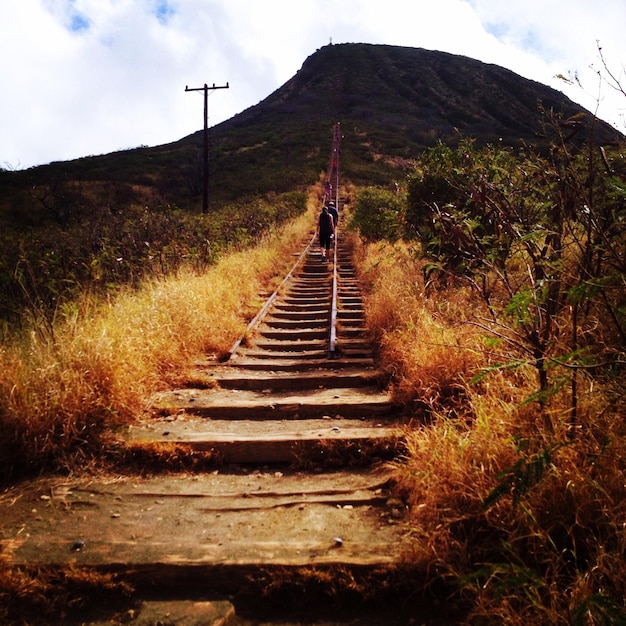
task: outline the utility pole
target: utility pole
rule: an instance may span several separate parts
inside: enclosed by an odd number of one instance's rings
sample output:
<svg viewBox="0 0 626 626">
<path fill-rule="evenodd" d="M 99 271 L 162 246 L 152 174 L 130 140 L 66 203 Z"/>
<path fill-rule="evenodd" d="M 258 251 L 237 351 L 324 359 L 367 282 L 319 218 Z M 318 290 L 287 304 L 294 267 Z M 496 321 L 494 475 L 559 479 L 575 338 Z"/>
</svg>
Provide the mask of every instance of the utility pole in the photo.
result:
<svg viewBox="0 0 626 626">
<path fill-rule="evenodd" d="M 214 82 L 210 87 L 205 83 L 203 87 L 197 88 L 193 88 L 185 87 L 185 92 L 194 91 L 204 91 L 204 140 L 203 163 L 203 202 L 202 207 L 203 213 L 208 213 L 208 197 L 209 159 L 208 125 L 208 91 L 211 90 L 229 88 L 229 84 L 221 86 L 216 86 Z"/>
</svg>

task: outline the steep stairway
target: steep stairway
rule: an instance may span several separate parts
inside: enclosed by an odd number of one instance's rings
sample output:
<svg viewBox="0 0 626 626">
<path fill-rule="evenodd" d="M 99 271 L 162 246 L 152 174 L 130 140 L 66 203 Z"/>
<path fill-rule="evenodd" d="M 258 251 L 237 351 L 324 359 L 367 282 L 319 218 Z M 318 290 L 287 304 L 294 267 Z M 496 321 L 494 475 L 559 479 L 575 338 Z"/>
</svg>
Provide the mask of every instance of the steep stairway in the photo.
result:
<svg viewBox="0 0 626 626">
<path fill-rule="evenodd" d="M 383 459 L 393 455 L 400 434 L 397 421 L 398 407 L 393 406 L 389 394 L 380 388 L 380 374 L 374 365 L 359 292 L 348 252 L 338 245 L 336 266 L 322 262 L 317 252 L 309 248 L 294 273 L 275 296 L 264 316 L 249 330 L 244 341 L 238 343 L 227 363 L 199 362 L 192 386 L 160 394 L 153 406 L 162 419 L 131 428 L 131 443 L 155 442 L 187 444 L 195 450 L 213 451 L 222 463 L 293 463 L 329 466 L 329 452 L 339 461 L 344 453 L 354 463 L 367 465 L 378 451 Z M 337 271 L 336 335 L 333 353 L 329 353 L 332 311 L 333 274 Z M 359 450 L 363 453 L 363 463 L 351 453 Z"/>
<path fill-rule="evenodd" d="M 72 479 L 48 479 L 23 486 L 0 525 L 3 554 L 13 563 L 61 568 L 69 564 L 113 572 L 159 598 L 237 598 L 249 594 L 265 595 L 268 588 L 302 576 L 304 572 L 323 571 L 364 581 L 401 562 L 406 549 L 402 504 L 390 496 L 388 471 L 383 464 L 402 450 L 402 413 L 385 389 L 375 365 L 349 249 L 338 244 L 335 262 L 325 263 L 310 246 L 225 361 L 199 361 L 187 387 L 160 393 L 154 400 L 151 419 L 134 424 L 120 435 L 119 445 L 139 458 L 160 453 L 203 458 L 197 469 L 118 476 L 91 476 Z"/>
</svg>

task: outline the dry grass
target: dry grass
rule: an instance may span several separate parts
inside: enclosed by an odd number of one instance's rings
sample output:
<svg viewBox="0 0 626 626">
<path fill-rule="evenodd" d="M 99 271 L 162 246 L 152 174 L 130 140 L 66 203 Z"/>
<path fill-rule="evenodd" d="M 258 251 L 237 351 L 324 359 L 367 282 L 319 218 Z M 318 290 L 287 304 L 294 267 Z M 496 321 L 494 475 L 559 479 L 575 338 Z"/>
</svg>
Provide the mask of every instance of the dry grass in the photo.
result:
<svg viewBox="0 0 626 626">
<path fill-rule="evenodd" d="M 232 252 L 203 276 L 184 270 L 168 278 L 148 280 L 137 291 L 123 291 L 106 302 L 86 295 L 56 323 L 53 334 L 45 334 L 36 329 L 28 336 L 0 349 L 0 455 L 3 461 L 0 471 L 0 482 L 44 469 L 69 471 L 88 462 L 102 449 L 108 430 L 137 416 L 155 391 L 174 383 L 187 372 L 195 359 L 208 353 L 219 354 L 227 351 L 242 332 L 262 301 L 258 294 L 272 290 L 293 262 L 293 254 L 300 250 L 312 230 L 314 200 L 310 212 L 264 240 L 254 249 Z"/>
<path fill-rule="evenodd" d="M 525 401 L 536 387 L 535 372 L 530 368 L 494 372 L 474 385 L 471 378 L 493 362 L 484 337 L 470 321 L 479 306 L 471 292 L 459 286 L 425 295 L 420 264 L 404 245 L 361 245 L 355 240 L 357 266 L 363 284 L 368 322 L 380 343 L 380 358 L 397 395 L 417 417 L 408 430 L 404 457 L 393 464 L 398 492 L 409 509 L 408 526 L 419 562 L 415 596 L 443 581 L 457 592 L 453 599 L 467 608 L 467 624 L 623 624 L 623 600 L 626 596 L 626 534 L 623 527 L 626 516 L 626 430 L 623 420 L 623 398 L 581 374 L 577 437 L 567 438 L 568 404 L 555 396 L 551 407 L 554 430 L 546 433 L 538 407 Z M 0 444 L 5 478 L 44 468 L 69 470 L 95 457 L 110 428 L 139 414 L 154 391 L 177 382 L 201 353 L 219 355 L 230 347 L 261 304 L 257 294 L 273 290 L 310 232 L 316 201 L 312 201 L 310 214 L 252 251 L 234 253 L 203 276 L 183 272 L 166 280 L 148 281 L 139 292 L 123 293 L 106 304 L 85 298 L 55 329 L 54 340 L 34 334 L 20 345 L 4 346 L 0 355 Z M 177 454 L 174 448 L 137 453 L 139 465 Z M 404 597 L 411 596 L 410 584 L 403 580 Z M 27 596 L 30 581 L 23 579 Z"/>
<path fill-rule="evenodd" d="M 366 311 L 369 326 L 377 336 L 381 360 L 393 383 L 396 400 L 407 403 L 417 403 L 423 412 L 454 410 L 456 404 L 463 403 L 466 411 L 465 395 L 466 381 L 476 374 L 483 362 L 482 339 L 474 328 L 464 323 L 464 318 L 457 313 L 470 305 L 470 293 L 456 289 L 453 299 L 425 299 L 421 268 L 405 245 L 376 244 L 360 250 L 360 273 L 368 292 Z"/>
<path fill-rule="evenodd" d="M 0 623 L 7 625 L 16 625 L 54 623 L 88 623 L 95 619 L 102 623 L 120 623 L 137 605 L 132 599 L 133 589 L 128 583 L 109 573 L 101 573 L 92 569 L 70 566 L 61 570 L 41 567 L 35 569 L 8 567 L 0 558 Z"/>
<path fill-rule="evenodd" d="M 538 405 L 525 402 L 537 384 L 533 368 L 495 371 L 475 385 L 468 382 L 482 369 L 492 364 L 484 338 L 469 321 L 480 306 L 469 292 L 459 287 L 425 296 L 420 263 L 401 245 L 378 244 L 360 248 L 357 255 L 360 274 L 366 289 L 366 309 L 370 323 L 380 341 L 380 358 L 391 378 L 397 397 L 405 401 L 416 418 L 408 430 L 406 456 L 393 464 L 398 491 L 408 507 L 416 554 L 424 555 L 431 582 L 443 579 L 456 590 L 456 600 L 467 605 L 467 624 L 625 624 L 623 600 L 626 595 L 626 536 L 624 529 L 626 490 L 623 478 L 626 467 L 626 431 L 623 421 L 623 399 L 589 378 L 579 377 L 581 392 L 577 436 L 567 437 L 568 398 L 554 397 L 550 408 L 554 431 L 547 433 Z"/>
</svg>

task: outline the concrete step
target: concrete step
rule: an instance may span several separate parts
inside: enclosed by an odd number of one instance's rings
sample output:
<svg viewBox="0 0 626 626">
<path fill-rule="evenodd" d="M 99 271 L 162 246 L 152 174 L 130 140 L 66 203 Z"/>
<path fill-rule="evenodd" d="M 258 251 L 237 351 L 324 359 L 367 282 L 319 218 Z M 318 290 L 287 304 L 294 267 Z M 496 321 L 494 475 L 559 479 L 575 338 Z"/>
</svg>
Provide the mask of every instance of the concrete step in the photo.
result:
<svg viewBox="0 0 626 626">
<path fill-rule="evenodd" d="M 316 329 L 323 328 L 328 332 L 329 319 L 329 315 L 325 315 L 324 317 L 311 318 L 307 320 L 299 319 L 297 315 L 290 319 L 276 319 L 275 317 L 269 318 L 264 321 L 264 325 L 272 329 L 296 330 L 303 328 L 303 322 L 306 321 L 306 327 L 310 329 Z"/>
<path fill-rule="evenodd" d="M 282 342 L 305 342 L 315 340 L 323 340 L 327 339 L 329 334 L 328 323 L 323 328 L 312 328 L 307 324 L 306 326 L 301 324 L 299 328 L 288 327 L 270 328 L 264 325 L 260 326 L 257 332 L 263 338 L 276 340 Z"/>
<path fill-rule="evenodd" d="M 252 359 L 261 362 L 265 362 L 265 367 L 273 368 L 275 363 L 287 361 L 298 361 L 302 363 L 302 367 L 308 367 L 309 363 L 314 365 L 323 362 L 333 363 L 328 360 L 328 351 L 324 341 L 324 345 L 317 345 L 313 348 L 308 350 L 290 351 L 277 349 L 272 351 L 264 350 L 254 346 L 250 347 L 245 347 L 239 350 L 236 358 Z"/>
<path fill-rule="evenodd" d="M 303 307 L 307 307 L 310 309 L 322 309 L 330 304 L 330 296 L 317 296 L 315 297 L 307 296 L 295 298 L 292 294 L 291 296 L 285 297 L 281 300 L 285 305 L 289 305 Z"/>
<path fill-rule="evenodd" d="M 275 303 L 271 315 L 276 317 L 282 314 L 302 315 L 304 319 L 308 319 L 307 316 L 313 316 L 328 315 L 329 309 L 329 303 L 315 303 L 311 305 L 291 302 L 290 303 L 280 302 Z"/>
<path fill-rule="evenodd" d="M 294 341 L 266 340 L 262 338 L 258 338 L 254 340 L 254 346 L 257 350 L 261 350 L 267 352 L 282 353 L 280 354 L 299 353 L 317 351 L 322 351 L 326 349 L 325 344 L 327 343 L 324 337 L 316 341 L 292 340 Z"/>
<path fill-rule="evenodd" d="M 276 357 L 269 359 L 267 353 L 262 353 L 262 356 L 253 356 L 252 352 L 244 352 L 243 350 L 231 359 L 230 364 L 242 370 L 269 370 L 273 372 L 297 372 L 326 369 L 339 371 L 343 368 L 360 368 L 368 371 L 374 368 L 374 361 L 371 357 L 358 359 L 329 359 L 326 352 L 320 352 L 315 356 L 311 355 L 305 358 L 297 359 Z M 200 362 L 196 363 L 200 367 L 214 367 L 214 362 Z"/>
<path fill-rule="evenodd" d="M 280 320 L 295 321 L 301 324 L 304 321 L 315 321 L 323 319 L 327 325 L 329 313 L 327 308 L 321 308 L 317 310 L 310 311 L 294 310 L 290 307 L 280 308 L 278 305 L 267 319 L 273 321 Z"/>
<path fill-rule="evenodd" d="M 89 626 L 111 626 L 115 624 L 129 623 L 133 626 L 157 626 L 161 625 L 190 626 L 237 626 L 241 624 L 236 614 L 234 605 L 230 602 L 225 600 L 208 601 L 204 600 L 144 600 L 135 608 L 128 610 L 121 622 L 114 618 L 88 622 Z"/>
<path fill-rule="evenodd" d="M 299 372 L 289 371 L 253 371 L 239 365 L 233 364 L 227 367 L 216 367 L 206 370 L 196 370 L 193 377 L 193 386 L 201 386 L 212 387 L 216 385 L 223 389 L 286 391 L 290 390 L 307 390 L 324 388 L 335 389 L 350 387 L 370 387 L 380 383 L 381 379 L 380 371 L 370 368 L 341 366 L 341 369 L 317 368 Z"/>
</svg>

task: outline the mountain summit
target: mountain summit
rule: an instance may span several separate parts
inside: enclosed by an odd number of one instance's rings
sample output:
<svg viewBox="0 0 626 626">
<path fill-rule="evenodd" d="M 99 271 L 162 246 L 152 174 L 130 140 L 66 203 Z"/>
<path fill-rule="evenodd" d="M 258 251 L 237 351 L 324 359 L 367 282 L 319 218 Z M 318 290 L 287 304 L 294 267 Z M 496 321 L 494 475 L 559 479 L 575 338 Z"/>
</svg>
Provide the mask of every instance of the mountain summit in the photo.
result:
<svg viewBox="0 0 626 626">
<path fill-rule="evenodd" d="M 326 166 L 332 126 L 338 121 L 342 124 L 342 174 L 357 184 L 385 184 L 399 173 L 398 168 L 438 141 L 455 144 L 463 137 L 472 137 L 480 144 L 498 142 L 506 145 L 537 144 L 544 140 L 545 110 L 566 119 L 579 116 L 578 125 L 593 129 L 596 142 L 611 143 L 624 136 L 600 119 L 592 123 L 593 115 L 558 91 L 503 68 L 458 55 L 409 47 L 351 43 L 325 45 L 306 59 L 298 73 L 257 105 L 209 129 L 211 150 L 210 182 L 212 200 L 219 203 L 251 194 L 286 191 L 313 183 Z M 0 185 L 27 187 L 71 181 L 93 181 L 125 187 L 125 198 L 146 186 L 158 191 L 159 198 L 184 208 L 197 205 L 200 192 L 203 133 L 199 131 L 176 142 L 162 146 L 135 149 L 44 166 L 23 172 L 0 172 Z"/>
<path fill-rule="evenodd" d="M 294 77 L 262 102 L 224 124 L 227 129 L 231 122 L 247 123 L 260 121 L 260 116 L 288 120 L 295 116 L 328 126 L 339 119 L 347 127 L 358 125 L 389 133 L 390 138 L 413 149 L 431 145 L 438 140 L 449 143 L 458 141 L 460 135 L 476 138 L 481 143 L 497 141 L 513 145 L 522 142 L 535 143 L 542 132 L 540 107 L 568 118 L 580 113 L 591 114 L 555 89 L 522 77 L 510 70 L 463 56 L 423 49 L 384 45 L 358 44 L 331 44 L 320 49 L 308 58 Z M 601 141 L 613 141 L 620 134 L 604 122 L 598 122 L 598 135 Z"/>
</svg>

